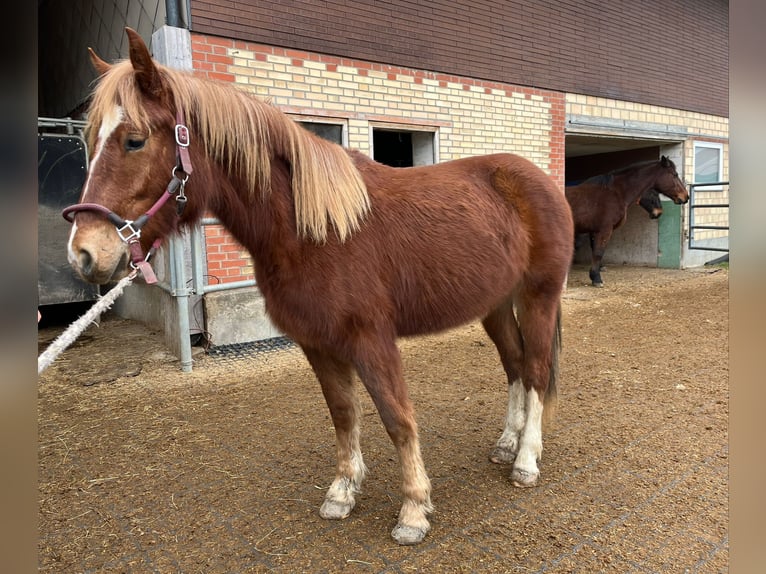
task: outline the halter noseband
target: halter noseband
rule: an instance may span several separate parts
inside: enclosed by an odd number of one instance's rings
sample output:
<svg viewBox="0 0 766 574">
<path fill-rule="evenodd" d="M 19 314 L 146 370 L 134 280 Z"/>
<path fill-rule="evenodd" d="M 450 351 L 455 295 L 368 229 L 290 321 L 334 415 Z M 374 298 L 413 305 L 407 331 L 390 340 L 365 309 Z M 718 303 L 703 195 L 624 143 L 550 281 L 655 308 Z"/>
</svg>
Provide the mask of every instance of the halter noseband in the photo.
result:
<svg viewBox="0 0 766 574">
<path fill-rule="evenodd" d="M 131 258 L 131 267 L 141 272 L 147 284 L 152 284 L 158 281 L 148 261 L 162 242 L 162 237 L 158 237 L 153 243 L 148 253 L 145 257 L 139 241 L 141 234 L 141 230 L 146 224 L 176 192 L 177 212 L 180 216 L 186 204 L 187 199 L 184 193 L 184 188 L 192 169 L 188 148 L 189 144 L 189 131 L 183 120 L 183 116 L 179 110 L 176 117 L 175 135 L 177 154 L 177 164 L 171 172 L 171 179 L 164 192 L 148 211 L 134 220 L 125 220 L 104 206 L 94 203 L 80 203 L 67 207 L 63 210 L 62 215 L 68 222 L 72 223 L 76 214 L 81 211 L 93 211 L 104 215 L 108 221 L 113 224 L 121 240 L 128 244 Z M 180 177 L 177 172 L 182 172 L 186 177 Z"/>
</svg>

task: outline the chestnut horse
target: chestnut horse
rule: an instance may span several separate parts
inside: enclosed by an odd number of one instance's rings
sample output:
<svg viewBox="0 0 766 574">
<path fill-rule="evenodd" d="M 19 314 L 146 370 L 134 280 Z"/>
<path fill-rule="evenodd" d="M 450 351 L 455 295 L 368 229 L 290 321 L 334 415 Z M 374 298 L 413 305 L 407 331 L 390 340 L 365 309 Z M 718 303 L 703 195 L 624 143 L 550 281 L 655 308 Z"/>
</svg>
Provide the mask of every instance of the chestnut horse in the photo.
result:
<svg viewBox="0 0 766 574">
<path fill-rule="evenodd" d="M 589 178 L 579 184 L 565 187 L 565 194 L 572 211 L 575 229 L 575 234 L 588 234 L 591 248 L 591 264 L 589 275 L 594 287 L 604 287 L 600 272 L 602 259 L 607 245 L 614 231 L 624 223 L 627 217 L 627 209 L 631 204 L 638 203 L 650 212 L 641 202 L 652 201 L 644 198 L 645 194 L 649 193 L 653 190 L 666 196 L 678 204 L 686 203 L 689 198 L 688 191 L 679 177 L 674 162 L 663 155 L 661 159 L 637 163 L 608 173 Z"/>
<path fill-rule="evenodd" d="M 274 107 L 233 86 L 211 81 L 155 63 L 139 35 L 128 29 L 130 59 L 110 65 L 90 53 L 100 77 L 89 106 L 87 140 L 92 157 L 80 202 L 63 213 L 73 223 L 68 248 L 69 261 L 85 280 L 103 284 L 129 273 L 130 263 L 148 275 L 143 254 L 167 235 L 211 212 L 253 256 L 256 280 L 273 323 L 301 347 L 319 381 L 336 430 L 337 471 L 319 512 L 326 519 L 343 519 L 351 513 L 366 470 L 360 447 L 360 411 L 354 386 L 355 372 L 371 397 L 398 455 L 402 476 L 403 504 L 391 536 L 400 544 L 419 544 L 430 530 L 431 486 L 421 456 L 417 426 L 396 342 L 397 337 L 438 332 L 479 318 L 498 352 L 507 377 L 509 396 L 504 430 L 489 457 L 495 462 L 512 463 L 511 482 L 524 488 L 537 484 L 542 446 L 541 423 L 555 396 L 560 340 L 561 296 L 573 250 L 573 222 L 564 195 L 554 181 L 533 163 L 509 153 L 465 158 L 425 167 L 392 168 L 313 135 Z"/>
</svg>

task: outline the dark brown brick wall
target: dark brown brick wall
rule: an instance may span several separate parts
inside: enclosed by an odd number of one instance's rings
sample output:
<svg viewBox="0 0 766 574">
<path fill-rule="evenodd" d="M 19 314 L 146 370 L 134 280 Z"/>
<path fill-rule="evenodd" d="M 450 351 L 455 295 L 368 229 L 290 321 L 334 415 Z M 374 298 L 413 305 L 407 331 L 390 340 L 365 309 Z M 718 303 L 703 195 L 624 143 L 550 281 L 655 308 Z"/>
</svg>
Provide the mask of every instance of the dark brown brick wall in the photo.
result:
<svg viewBox="0 0 766 574">
<path fill-rule="evenodd" d="M 429 0 L 192 0 L 192 29 L 197 32 L 291 48 L 520 85 L 627 100 L 728 117 L 728 0 L 616 0 L 610 1 L 572 0 L 549 1 Z"/>
</svg>

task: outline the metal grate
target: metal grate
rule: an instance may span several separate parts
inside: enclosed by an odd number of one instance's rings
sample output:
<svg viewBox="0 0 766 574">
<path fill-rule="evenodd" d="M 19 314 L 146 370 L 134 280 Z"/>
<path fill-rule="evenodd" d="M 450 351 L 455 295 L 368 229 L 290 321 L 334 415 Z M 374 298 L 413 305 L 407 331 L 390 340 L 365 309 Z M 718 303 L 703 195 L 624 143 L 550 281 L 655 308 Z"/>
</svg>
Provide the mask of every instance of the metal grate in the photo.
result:
<svg viewBox="0 0 766 574">
<path fill-rule="evenodd" d="M 728 224 L 729 217 L 728 212 L 730 206 L 728 201 L 729 193 L 729 181 L 711 183 L 693 184 L 689 186 L 689 226 L 688 249 L 695 250 L 729 252 L 729 237 L 728 233 L 730 228 Z M 726 209 L 726 218 L 727 225 L 701 225 L 697 223 L 699 215 L 705 210 Z M 694 230 L 720 232 L 726 231 L 725 235 L 720 235 L 713 239 L 699 239 Z M 708 193 L 708 198 L 704 200 L 698 200 L 698 193 Z M 711 197 L 720 196 L 721 201 L 713 201 Z"/>
<path fill-rule="evenodd" d="M 297 348 L 294 342 L 290 339 L 286 337 L 276 337 L 263 340 L 225 345 L 215 346 L 208 349 L 207 354 L 214 358 L 224 360 L 234 360 L 250 358 L 266 353 L 270 353 Z"/>
</svg>

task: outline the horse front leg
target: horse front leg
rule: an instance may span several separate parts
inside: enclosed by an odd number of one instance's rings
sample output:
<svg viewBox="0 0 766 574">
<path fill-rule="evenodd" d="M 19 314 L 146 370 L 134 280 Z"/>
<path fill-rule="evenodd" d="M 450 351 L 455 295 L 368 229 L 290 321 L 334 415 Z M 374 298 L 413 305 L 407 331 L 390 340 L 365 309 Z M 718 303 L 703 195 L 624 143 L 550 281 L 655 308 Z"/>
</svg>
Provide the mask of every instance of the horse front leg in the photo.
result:
<svg viewBox="0 0 766 574">
<path fill-rule="evenodd" d="M 393 337 L 374 337 L 358 343 L 356 365 L 357 372 L 371 397 L 388 434 L 398 453 L 402 476 L 403 503 L 399 513 L 397 524 L 390 534 L 401 545 L 413 545 L 421 542 L 431 528 L 427 517 L 433 510 L 430 498 L 431 485 L 423 463 L 419 443 L 418 430 L 413 407 L 409 398 L 402 372 L 401 358 Z"/>
<path fill-rule="evenodd" d="M 355 496 L 360 493 L 362 484 L 366 471 L 360 447 L 360 408 L 353 382 L 353 372 L 351 364 L 314 349 L 302 348 L 319 381 L 331 415 L 336 434 L 337 469 L 335 478 L 328 490 L 320 510 L 320 517 L 327 519 L 343 519 L 349 516 L 355 505 Z"/>
<path fill-rule="evenodd" d="M 589 272 L 589 276 L 594 287 L 603 287 L 604 283 L 601 277 L 602 261 L 606 247 L 612 234 L 612 230 L 605 230 L 590 234 L 591 256 L 591 266 Z"/>
</svg>

